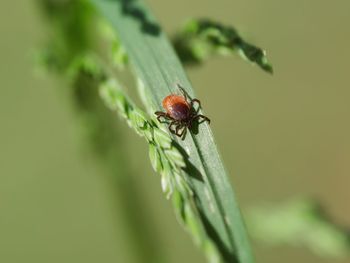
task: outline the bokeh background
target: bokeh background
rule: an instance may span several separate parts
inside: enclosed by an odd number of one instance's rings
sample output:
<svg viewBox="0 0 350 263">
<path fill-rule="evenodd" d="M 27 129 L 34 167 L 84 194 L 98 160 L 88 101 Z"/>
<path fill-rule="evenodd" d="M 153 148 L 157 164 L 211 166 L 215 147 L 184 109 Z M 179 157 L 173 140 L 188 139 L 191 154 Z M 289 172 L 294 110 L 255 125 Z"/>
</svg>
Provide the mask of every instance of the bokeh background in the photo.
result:
<svg viewBox="0 0 350 263">
<path fill-rule="evenodd" d="M 350 227 L 349 191 L 350 177 L 350 91 L 349 86 L 350 2 L 345 0 L 328 1 L 228 0 L 205 1 L 201 0 L 181 0 L 175 1 L 147 0 L 166 32 L 171 33 L 189 17 L 209 17 L 227 24 L 235 25 L 250 41 L 266 49 L 275 69 L 275 74 L 271 76 L 237 58 L 213 58 L 199 68 L 189 68 L 188 73 L 207 114 L 211 117 L 213 130 L 243 210 L 263 202 L 277 202 L 303 195 L 311 196 L 319 200 L 335 222 Z M 71 101 L 62 90 L 64 83 L 56 78 L 39 74 L 33 62 L 34 50 L 43 45 L 48 28 L 35 0 L 0 1 L 0 59 L 0 262 L 12 263 L 99 262 L 141 262 L 133 243 L 134 238 L 124 215 L 127 203 L 116 191 L 115 183 L 106 173 L 102 164 L 86 151 L 77 116 Z M 205 262 L 204 257 L 176 221 L 170 203 L 166 201 L 161 191 L 159 178 L 151 169 L 144 141 L 131 132 L 119 119 L 121 147 L 129 168 L 135 194 L 142 202 L 141 211 L 134 211 L 135 215 L 142 213 L 148 226 L 148 233 L 141 233 L 144 239 L 154 242 L 163 262 Z M 300 247 L 280 246 L 271 247 L 253 241 L 257 261 L 262 263 L 295 262 L 315 263 L 348 262 L 350 258 L 339 260 L 321 258 Z"/>
</svg>

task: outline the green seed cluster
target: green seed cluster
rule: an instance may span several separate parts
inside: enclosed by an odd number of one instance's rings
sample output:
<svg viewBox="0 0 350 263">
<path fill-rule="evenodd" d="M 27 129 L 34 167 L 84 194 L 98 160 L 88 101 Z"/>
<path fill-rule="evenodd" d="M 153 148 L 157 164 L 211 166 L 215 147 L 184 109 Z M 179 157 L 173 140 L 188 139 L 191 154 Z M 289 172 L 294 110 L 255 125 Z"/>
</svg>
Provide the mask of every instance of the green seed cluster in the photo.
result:
<svg viewBox="0 0 350 263">
<path fill-rule="evenodd" d="M 185 165 L 182 155 L 173 143 L 171 137 L 164 131 L 157 126 L 154 121 L 150 120 L 143 111 L 136 107 L 124 93 L 120 88 L 120 86 L 116 80 L 109 80 L 102 83 L 100 87 L 100 95 L 110 109 L 117 110 L 120 115 L 125 118 L 129 126 L 134 129 L 137 133 L 148 141 L 149 145 L 149 154 L 153 168 L 162 175 L 162 188 L 168 198 L 172 194 L 175 186 L 185 191 L 190 191 L 184 182 L 181 172 Z"/>
<path fill-rule="evenodd" d="M 175 47 L 180 57 L 184 62 L 193 63 L 199 63 L 208 58 L 210 55 L 215 54 L 227 55 L 236 52 L 244 59 L 258 65 L 260 67 L 265 71 L 272 73 L 273 71 L 272 67 L 269 63 L 266 56 L 266 52 L 262 49 L 245 41 L 233 27 L 223 25 L 217 22 L 206 19 L 196 19 L 188 22 L 184 27 L 182 31 L 175 36 L 174 41 Z"/>
</svg>

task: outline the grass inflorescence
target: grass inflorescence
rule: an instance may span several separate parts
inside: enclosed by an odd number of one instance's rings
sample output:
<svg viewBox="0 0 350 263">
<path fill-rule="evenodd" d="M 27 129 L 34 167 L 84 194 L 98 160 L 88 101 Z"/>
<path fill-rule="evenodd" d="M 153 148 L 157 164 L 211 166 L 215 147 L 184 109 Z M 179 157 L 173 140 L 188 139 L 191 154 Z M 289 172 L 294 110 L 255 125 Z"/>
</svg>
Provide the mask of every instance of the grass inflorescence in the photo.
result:
<svg viewBox="0 0 350 263">
<path fill-rule="evenodd" d="M 266 51 L 248 42 L 243 38 L 241 36 L 235 28 L 231 26 L 227 26 L 215 21 L 207 19 L 193 19 L 186 23 L 184 27 L 176 34 L 173 40 L 177 52 L 183 62 L 191 64 L 202 62 L 213 54 L 218 54 L 227 55 L 236 52 L 243 58 L 248 61 L 257 65 L 265 71 L 271 73 L 274 71 L 266 56 Z"/>
</svg>

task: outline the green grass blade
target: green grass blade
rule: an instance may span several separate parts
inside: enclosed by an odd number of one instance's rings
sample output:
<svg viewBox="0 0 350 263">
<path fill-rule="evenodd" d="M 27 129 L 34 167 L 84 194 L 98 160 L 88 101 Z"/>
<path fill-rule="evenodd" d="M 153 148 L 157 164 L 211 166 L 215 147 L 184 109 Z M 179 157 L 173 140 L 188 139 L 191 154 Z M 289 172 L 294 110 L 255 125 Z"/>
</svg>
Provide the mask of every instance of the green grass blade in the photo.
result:
<svg viewBox="0 0 350 263">
<path fill-rule="evenodd" d="M 188 157 L 187 174 L 192 185 L 197 207 L 200 212 L 200 216 L 209 235 L 218 247 L 225 262 L 241 262 L 247 263 L 254 262 L 244 224 L 231 186 L 218 152 L 211 130 L 207 124 L 200 124 L 198 135 L 188 134 L 185 140 L 178 142 Z M 194 95 L 191 85 L 170 43 L 148 10 L 141 1 L 135 0 L 131 1 L 123 0 L 91 0 L 100 12 L 112 25 L 118 34 L 119 38 L 125 49 L 137 77 L 141 82 L 147 98 L 147 109 L 151 115 L 156 110 L 161 110 L 161 100 L 170 93 L 177 92 L 176 85 L 177 83 L 184 87 L 190 96 Z"/>
</svg>

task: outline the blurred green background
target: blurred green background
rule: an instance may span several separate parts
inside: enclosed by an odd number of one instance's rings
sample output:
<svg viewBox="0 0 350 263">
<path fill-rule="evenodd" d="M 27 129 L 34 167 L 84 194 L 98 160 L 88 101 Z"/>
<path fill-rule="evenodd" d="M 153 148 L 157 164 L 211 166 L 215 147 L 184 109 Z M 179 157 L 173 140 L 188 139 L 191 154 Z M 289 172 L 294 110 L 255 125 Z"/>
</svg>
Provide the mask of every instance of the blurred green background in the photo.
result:
<svg viewBox="0 0 350 263">
<path fill-rule="evenodd" d="M 197 0 L 180 0 L 176 1 L 148 0 L 150 6 L 167 32 L 171 33 L 190 17 L 208 17 L 235 26 L 252 42 L 266 49 L 275 69 L 275 75 L 271 76 L 237 58 L 214 58 L 198 68 L 189 68 L 188 73 L 212 123 L 212 128 L 243 209 L 264 202 L 278 202 L 302 195 L 309 195 L 318 199 L 336 223 L 350 227 L 349 193 L 350 173 L 350 91 L 349 86 L 350 2 L 345 0 L 328 1 L 228 0 L 205 1 Z M 53 77 L 40 75 L 34 66 L 33 52 L 44 43 L 48 29 L 35 1 L 19 0 L 0 2 L 0 82 L 0 262 L 12 263 L 29 262 L 75 262 L 139 262 L 124 216 L 124 203 L 115 192 L 115 186 L 102 165 L 88 152 L 82 139 L 78 119 L 71 102 L 64 91 L 63 82 Z M 125 123 L 119 120 L 121 147 L 129 166 L 138 197 L 142 200 L 142 214 L 146 215 L 149 232 L 145 239 L 154 242 L 164 262 L 204 262 L 205 259 L 176 221 L 170 203 L 166 201 L 161 191 L 159 177 L 154 175 L 147 157 L 147 145 L 126 127 Z M 254 248 L 258 263 L 292 262 L 327 263 L 335 260 L 319 258 L 303 248 L 283 246 L 270 247 L 254 241 Z M 350 259 L 335 261 L 345 263 Z"/>
</svg>

